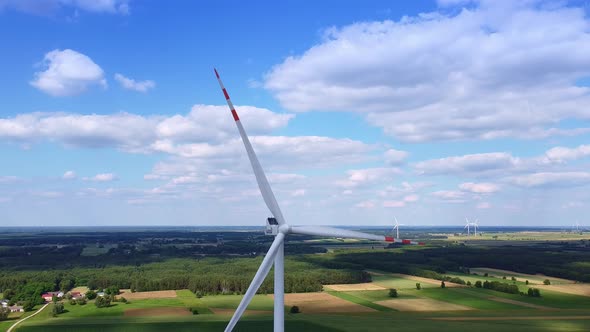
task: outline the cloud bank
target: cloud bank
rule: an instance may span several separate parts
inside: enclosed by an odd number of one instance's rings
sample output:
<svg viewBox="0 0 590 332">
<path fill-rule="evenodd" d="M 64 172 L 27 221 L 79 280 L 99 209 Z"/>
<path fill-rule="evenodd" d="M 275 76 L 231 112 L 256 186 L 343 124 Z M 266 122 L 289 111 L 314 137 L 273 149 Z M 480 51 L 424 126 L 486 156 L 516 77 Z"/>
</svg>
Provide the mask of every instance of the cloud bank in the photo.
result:
<svg viewBox="0 0 590 332">
<path fill-rule="evenodd" d="M 445 6 L 470 5 L 464 9 L 426 13 L 393 21 L 365 22 L 327 29 L 321 42 L 299 55 L 289 57 L 268 72 L 264 84 L 287 109 L 298 112 L 313 111 L 348 111 L 364 113 L 368 122 L 383 129 L 385 133 L 403 141 L 412 142 L 476 139 L 491 139 L 509 137 L 532 139 L 560 135 L 577 135 L 590 132 L 586 127 L 561 128 L 562 121 L 569 119 L 590 120 L 590 88 L 575 85 L 576 80 L 590 75 L 590 24 L 583 8 L 538 5 L 537 1 L 518 2 L 514 1 L 442 1 Z"/>
</svg>

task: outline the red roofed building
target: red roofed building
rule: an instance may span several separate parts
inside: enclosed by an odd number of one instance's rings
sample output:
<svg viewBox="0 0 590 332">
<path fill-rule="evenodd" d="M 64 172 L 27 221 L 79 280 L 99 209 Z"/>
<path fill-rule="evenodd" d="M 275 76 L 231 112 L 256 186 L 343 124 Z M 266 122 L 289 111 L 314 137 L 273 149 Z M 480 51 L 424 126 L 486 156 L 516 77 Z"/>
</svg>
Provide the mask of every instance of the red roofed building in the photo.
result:
<svg viewBox="0 0 590 332">
<path fill-rule="evenodd" d="M 47 302 L 51 302 L 53 298 L 53 296 L 55 296 L 59 299 L 61 299 L 64 295 L 64 293 L 62 292 L 46 292 L 48 293 L 44 293 L 40 296 Z"/>
</svg>

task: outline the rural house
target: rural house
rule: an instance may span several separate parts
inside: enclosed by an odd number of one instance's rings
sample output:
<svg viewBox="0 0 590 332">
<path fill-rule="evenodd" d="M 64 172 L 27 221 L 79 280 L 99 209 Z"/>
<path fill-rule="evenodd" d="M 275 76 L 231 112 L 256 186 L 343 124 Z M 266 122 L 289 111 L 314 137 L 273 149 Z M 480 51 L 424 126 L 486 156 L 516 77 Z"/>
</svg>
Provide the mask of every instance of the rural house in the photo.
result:
<svg viewBox="0 0 590 332">
<path fill-rule="evenodd" d="M 18 306 L 14 305 L 14 306 L 7 307 L 9 308 L 10 312 L 24 312 L 24 310 L 23 306 Z"/>
<path fill-rule="evenodd" d="M 44 293 L 40 296 L 47 302 L 51 302 L 53 297 L 54 296 L 55 296 L 59 299 L 63 298 L 64 294 L 64 293 L 60 291 L 61 292 L 50 292 Z"/>
</svg>

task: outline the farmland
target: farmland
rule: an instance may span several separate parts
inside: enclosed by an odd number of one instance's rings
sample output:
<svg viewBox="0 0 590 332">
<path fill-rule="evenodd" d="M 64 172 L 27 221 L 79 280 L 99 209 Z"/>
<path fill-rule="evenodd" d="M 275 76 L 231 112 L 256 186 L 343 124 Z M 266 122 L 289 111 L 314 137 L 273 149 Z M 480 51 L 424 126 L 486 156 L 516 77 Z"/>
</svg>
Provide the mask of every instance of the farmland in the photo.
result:
<svg viewBox="0 0 590 332">
<path fill-rule="evenodd" d="M 550 242 L 545 246 L 519 246 L 520 255 L 508 255 L 515 248 L 481 245 L 449 245 L 435 234 L 430 246 L 419 248 L 371 246 L 364 241 L 346 243 L 347 247 L 333 247 L 337 242 L 298 237 L 290 239 L 294 246 L 304 243 L 313 243 L 315 253 L 293 252 L 286 254 L 286 313 L 293 306 L 299 307 L 300 314 L 286 314 L 287 331 L 381 331 L 389 325 L 394 330 L 411 328 L 427 331 L 458 331 L 475 328 L 485 332 L 505 328 L 527 331 L 584 331 L 590 328 L 588 285 L 590 274 L 587 265 L 590 254 L 579 242 Z M 103 241 L 106 236 L 90 233 L 61 234 L 61 243 L 40 247 L 39 238 L 28 233 L 26 240 L 11 233 L 0 257 L 2 291 L 16 292 L 15 298 L 29 293 L 14 280 L 26 280 L 25 285 L 35 285 L 53 290 L 66 287 L 76 292 L 115 286 L 120 290 L 115 299 L 125 298 L 127 303 L 117 301 L 104 308 L 97 308 L 92 299 L 82 306 L 63 299 L 64 311 L 53 318 L 51 303 L 44 311 L 19 325 L 16 331 L 145 331 L 178 330 L 218 331 L 222 329 L 237 306 L 261 258 L 259 254 L 247 253 L 237 256 L 241 246 L 248 249 L 268 245 L 267 238 L 256 232 L 225 233 L 225 244 L 205 255 L 203 246 L 213 247 L 216 236 L 212 234 L 129 232 L 110 242 Z M 272 331 L 272 271 L 238 325 L 238 331 Z M 23 245 L 41 257 L 63 256 L 72 258 L 66 266 L 60 261 L 51 269 L 41 262 L 42 272 L 35 264 L 40 257 L 16 256 L 9 243 Z M 89 256 L 79 241 L 86 237 L 101 238 L 108 252 Z M 477 282 L 493 282 L 515 286 L 519 293 L 513 294 L 476 286 Z M 12 313 L 9 320 L 0 322 L 0 331 L 5 330 L 21 317 L 34 312 Z M 526 294 L 530 287 L 540 288 L 541 297 L 532 297 Z M 415 236 L 428 237 L 421 229 Z M 395 289 L 397 297 L 390 297 L 390 289 Z M 53 242 L 59 237 L 44 236 Z M 183 243 L 177 249 L 170 243 Z M 573 274 L 570 266 L 577 266 Z M 543 285 L 546 278 L 551 285 Z"/>
</svg>

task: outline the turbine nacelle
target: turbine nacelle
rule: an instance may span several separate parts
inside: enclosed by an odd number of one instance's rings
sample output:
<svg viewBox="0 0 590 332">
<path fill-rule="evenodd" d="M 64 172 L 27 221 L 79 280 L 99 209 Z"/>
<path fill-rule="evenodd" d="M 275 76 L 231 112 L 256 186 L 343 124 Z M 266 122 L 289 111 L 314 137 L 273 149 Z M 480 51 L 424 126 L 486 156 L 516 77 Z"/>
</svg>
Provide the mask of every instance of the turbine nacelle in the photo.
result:
<svg viewBox="0 0 590 332">
<path fill-rule="evenodd" d="M 265 235 L 276 236 L 279 232 L 279 225 L 275 217 L 269 217 L 268 219 L 267 217 L 267 222 L 265 230 Z"/>
</svg>

